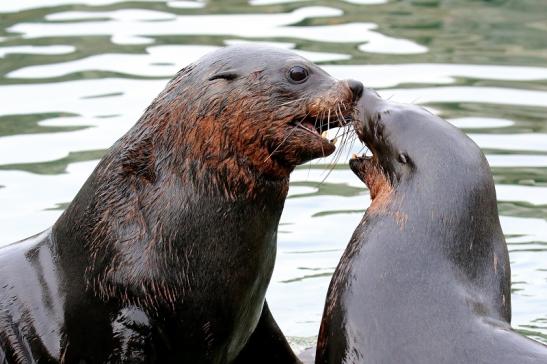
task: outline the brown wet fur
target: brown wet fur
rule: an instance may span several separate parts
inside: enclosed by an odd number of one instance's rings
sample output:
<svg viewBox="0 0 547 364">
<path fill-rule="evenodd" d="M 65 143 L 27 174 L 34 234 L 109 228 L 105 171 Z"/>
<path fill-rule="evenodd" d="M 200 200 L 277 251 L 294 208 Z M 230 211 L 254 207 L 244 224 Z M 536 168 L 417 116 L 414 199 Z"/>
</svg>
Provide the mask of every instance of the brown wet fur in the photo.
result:
<svg viewBox="0 0 547 364">
<path fill-rule="evenodd" d="M 372 202 L 367 211 L 370 213 L 378 213 L 384 211 L 388 203 L 392 200 L 393 188 L 391 183 L 374 155 L 373 157 L 368 158 L 360 157 L 356 157 L 350 160 L 350 166 L 352 170 L 366 185 L 369 189 Z"/>
</svg>

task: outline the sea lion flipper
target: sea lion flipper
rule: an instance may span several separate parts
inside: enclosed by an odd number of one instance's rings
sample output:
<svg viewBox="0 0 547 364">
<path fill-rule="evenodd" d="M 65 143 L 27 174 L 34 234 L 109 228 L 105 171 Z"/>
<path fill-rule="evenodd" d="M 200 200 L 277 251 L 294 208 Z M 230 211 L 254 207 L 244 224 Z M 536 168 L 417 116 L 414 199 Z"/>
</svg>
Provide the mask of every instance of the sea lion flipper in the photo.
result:
<svg viewBox="0 0 547 364">
<path fill-rule="evenodd" d="M 301 362 L 294 353 L 272 315 L 268 307 L 267 302 L 265 302 L 260 319 L 253 333 L 245 346 L 236 359 L 232 364 L 248 364 L 252 363 L 273 364 L 301 364 Z"/>
</svg>

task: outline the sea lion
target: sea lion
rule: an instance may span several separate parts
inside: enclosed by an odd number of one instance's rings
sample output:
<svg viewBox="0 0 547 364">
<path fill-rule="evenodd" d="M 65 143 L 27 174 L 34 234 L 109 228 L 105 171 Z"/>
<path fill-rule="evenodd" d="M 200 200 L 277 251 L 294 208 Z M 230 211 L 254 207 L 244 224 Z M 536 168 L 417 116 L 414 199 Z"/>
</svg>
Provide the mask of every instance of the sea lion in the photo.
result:
<svg viewBox="0 0 547 364">
<path fill-rule="evenodd" d="M 275 261 L 277 227 L 288 189 L 289 175 L 295 166 L 332 153 L 336 146 L 320 136 L 323 130 L 348 123 L 352 116 L 354 103 L 364 88 L 358 81 L 338 81 L 310 62 L 290 51 L 268 47 L 247 45 L 229 47 L 214 52 L 178 72 L 130 130 L 110 148 L 77 195 L 51 229 L 33 237 L 0 249 L 0 362 L 5 363 L 239 363 L 293 363 L 297 360 L 265 305 L 265 294 Z"/>
<path fill-rule="evenodd" d="M 385 364 L 398 363 L 497 363 L 547 363 L 547 347 L 518 334 L 510 326 L 511 313 L 510 268 L 506 243 L 500 226 L 493 179 L 486 159 L 478 146 L 460 130 L 420 107 L 384 101 L 373 90 L 366 90 L 358 106 L 361 121 L 355 122 L 358 135 L 372 152 L 372 157 L 353 157 L 349 166 L 370 189 L 372 203 L 353 235 L 332 278 L 327 297 L 318 340 L 316 363 L 380 363 Z"/>
</svg>

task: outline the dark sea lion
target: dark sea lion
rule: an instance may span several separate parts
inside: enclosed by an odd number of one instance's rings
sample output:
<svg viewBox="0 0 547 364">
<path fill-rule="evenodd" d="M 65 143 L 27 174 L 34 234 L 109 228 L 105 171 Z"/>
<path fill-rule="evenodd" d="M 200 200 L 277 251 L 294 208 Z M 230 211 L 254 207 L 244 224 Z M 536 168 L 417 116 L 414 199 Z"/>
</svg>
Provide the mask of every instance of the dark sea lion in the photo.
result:
<svg viewBox="0 0 547 364">
<path fill-rule="evenodd" d="M 351 169 L 366 183 L 371 192 L 372 203 L 353 235 L 334 274 L 329 288 L 318 341 L 316 363 L 380 363 L 384 364 L 419 363 L 475 363 L 547 363 L 547 347 L 518 334 L 510 326 L 511 312 L 510 269 L 507 248 L 499 221 L 494 184 L 488 163 L 478 146 L 462 132 L 442 119 L 417 106 L 398 104 L 381 100 L 373 90 L 366 90 L 358 106 L 363 121 L 356 124 L 357 133 L 373 153 L 373 157 L 355 157 L 350 162 Z"/>
<path fill-rule="evenodd" d="M 111 147 L 72 202 L 51 229 L 33 237 L 0 249 L 0 363 L 293 363 L 297 360 L 265 305 L 265 294 L 275 261 L 277 228 L 287 192 L 290 173 L 296 165 L 333 153 L 335 146 L 319 134 L 326 129 L 344 124 L 352 117 L 354 101 L 362 91 L 362 84 L 354 81 L 336 81 L 315 65 L 289 51 L 274 48 L 251 46 L 235 46 L 216 51 L 180 71 L 147 109 L 134 127 Z"/>
</svg>

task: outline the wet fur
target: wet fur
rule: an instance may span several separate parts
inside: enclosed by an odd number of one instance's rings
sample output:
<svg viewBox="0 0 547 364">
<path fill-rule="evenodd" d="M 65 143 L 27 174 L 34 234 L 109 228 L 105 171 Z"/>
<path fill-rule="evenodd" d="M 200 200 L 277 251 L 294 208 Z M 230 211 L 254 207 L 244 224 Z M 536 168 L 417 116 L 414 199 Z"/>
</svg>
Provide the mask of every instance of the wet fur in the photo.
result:
<svg viewBox="0 0 547 364">
<path fill-rule="evenodd" d="M 37 236 L 0 249 L 0 363 L 63 362 L 221 363 L 250 363 L 259 361 L 254 355 L 274 353 L 288 363 L 298 362 L 263 302 L 275 261 L 277 228 L 288 188 L 289 174 L 296 165 L 327 154 L 323 141 L 307 140 L 286 125 L 292 118 L 323 113 L 335 107 L 351 113 L 352 94 L 345 82 L 337 82 L 317 68 L 314 86 L 291 86 L 271 79 L 275 69 L 288 58 L 313 66 L 289 52 L 265 48 L 233 47 L 221 51 L 181 70 L 146 110 L 134 127 L 110 148 L 72 202 L 51 229 Z M 247 342 L 262 346 L 262 350 L 245 349 L 243 357 L 237 358 Z M 259 65 L 264 56 L 267 61 L 253 69 L 253 56 Z M 279 69 L 278 80 L 286 79 Z"/>
</svg>

